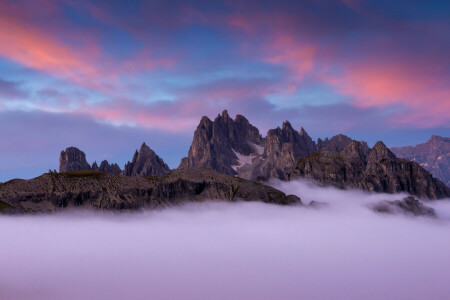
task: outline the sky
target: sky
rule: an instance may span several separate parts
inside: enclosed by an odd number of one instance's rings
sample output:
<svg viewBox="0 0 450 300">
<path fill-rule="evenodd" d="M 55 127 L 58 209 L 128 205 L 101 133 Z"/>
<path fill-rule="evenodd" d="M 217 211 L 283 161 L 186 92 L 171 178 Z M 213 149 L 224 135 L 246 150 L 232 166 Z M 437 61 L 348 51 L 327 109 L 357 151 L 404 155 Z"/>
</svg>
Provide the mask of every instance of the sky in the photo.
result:
<svg viewBox="0 0 450 300">
<path fill-rule="evenodd" d="M 297 128 L 303 126 L 314 139 L 344 133 L 355 139 L 368 141 L 370 146 L 382 139 L 389 146 L 414 145 L 425 141 L 433 134 L 450 136 L 450 1 L 334 0 L 288 1 L 147 1 L 1 0 L 0 8 L 0 182 L 16 177 L 30 178 L 52 169 L 58 169 L 59 152 L 69 146 L 77 146 L 85 152 L 89 163 L 105 159 L 123 166 L 144 141 L 173 168 L 177 167 L 181 158 L 187 154 L 196 127 L 203 114 L 212 118 L 226 108 L 231 116 L 243 114 L 264 134 L 287 119 Z"/>
</svg>

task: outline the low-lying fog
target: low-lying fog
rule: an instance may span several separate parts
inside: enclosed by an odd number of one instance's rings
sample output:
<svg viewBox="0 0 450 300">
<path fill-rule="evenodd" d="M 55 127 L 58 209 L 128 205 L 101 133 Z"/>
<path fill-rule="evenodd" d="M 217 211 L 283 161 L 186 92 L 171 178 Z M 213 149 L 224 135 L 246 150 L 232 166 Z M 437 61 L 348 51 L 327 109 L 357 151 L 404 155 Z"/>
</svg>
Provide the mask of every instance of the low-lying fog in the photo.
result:
<svg viewBox="0 0 450 300">
<path fill-rule="evenodd" d="M 450 201 L 436 201 L 432 205 L 440 216 L 438 220 L 400 216 L 378 215 L 366 208 L 365 204 L 382 199 L 402 199 L 397 195 L 369 195 L 359 192 L 315 187 L 304 182 L 272 183 L 285 192 L 297 194 L 307 203 L 311 200 L 329 202 L 330 206 L 317 210 L 300 207 L 285 207 L 260 203 L 203 203 L 144 213 L 122 214 L 75 212 L 48 216 L 0 217 L 0 299 L 211 299 L 447 299 L 450 294 Z"/>
</svg>

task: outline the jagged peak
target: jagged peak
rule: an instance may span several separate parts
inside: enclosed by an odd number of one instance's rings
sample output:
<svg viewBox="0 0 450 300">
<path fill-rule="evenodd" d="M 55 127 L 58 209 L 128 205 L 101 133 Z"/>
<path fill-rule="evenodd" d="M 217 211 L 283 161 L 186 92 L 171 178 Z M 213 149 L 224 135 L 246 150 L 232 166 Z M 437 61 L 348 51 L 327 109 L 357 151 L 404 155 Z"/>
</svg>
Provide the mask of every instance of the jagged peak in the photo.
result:
<svg viewBox="0 0 450 300">
<path fill-rule="evenodd" d="M 234 121 L 237 122 L 249 123 L 248 119 L 244 116 L 239 114 L 237 115 L 236 116 Z"/>
<path fill-rule="evenodd" d="M 390 150 L 387 147 L 382 141 L 378 141 L 373 147 L 371 150 L 369 155 L 375 158 L 379 161 L 380 160 L 385 158 L 396 159 L 396 155 Z"/>
<path fill-rule="evenodd" d="M 437 135 L 432 135 L 428 141 L 426 142 L 436 142 L 440 141 L 445 142 L 450 142 L 450 138 L 446 137 L 444 137 Z"/>
<path fill-rule="evenodd" d="M 287 120 L 283 122 L 282 126 L 282 130 L 293 130 L 293 128 L 291 124 L 288 120 Z"/>
<path fill-rule="evenodd" d="M 222 114 L 222 118 L 229 118 L 229 115 L 227 110 L 223 110 Z"/>
</svg>

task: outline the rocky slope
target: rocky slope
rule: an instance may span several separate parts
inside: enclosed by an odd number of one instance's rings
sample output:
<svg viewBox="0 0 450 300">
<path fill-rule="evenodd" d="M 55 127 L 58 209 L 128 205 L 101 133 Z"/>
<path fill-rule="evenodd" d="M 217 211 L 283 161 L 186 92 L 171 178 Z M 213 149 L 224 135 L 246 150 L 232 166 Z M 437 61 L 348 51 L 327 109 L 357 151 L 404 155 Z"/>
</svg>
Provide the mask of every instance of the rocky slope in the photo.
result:
<svg viewBox="0 0 450 300">
<path fill-rule="evenodd" d="M 260 135 L 258 129 L 249 123 L 247 119 L 239 114 L 234 120 L 229 116 L 227 111 L 225 110 L 212 121 L 208 117 L 204 116 L 201 120 L 194 134 L 193 140 L 187 157 L 183 158 L 180 164 L 179 168 L 196 168 L 203 167 L 212 169 L 228 175 L 237 175 L 237 170 L 241 165 L 242 160 L 251 157 L 260 155 L 259 147 L 263 145 L 264 141 Z"/>
<path fill-rule="evenodd" d="M 439 179 L 450 187 L 450 138 L 433 135 L 426 143 L 420 144 L 415 146 L 395 147 L 390 149 L 399 157 L 408 159 L 417 163 L 432 173 L 433 176 Z"/>
<path fill-rule="evenodd" d="M 406 192 L 421 198 L 437 199 L 446 197 L 450 197 L 450 189 L 437 179 L 433 178 L 431 174 L 416 163 L 405 159 L 397 158 L 382 142 L 378 142 L 369 151 L 365 143 L 352 140 L 343 148 L 341 146 L 330 148 L 335 151 L 322 150 L 299 160 L 294 170 L 288 175 L 288 179 L 305 178 L 313 179 L 323 184 L 335 186 L 339 188 L 356 188 L 370 191 L 391 193 Z"/>
<path fill-rule="evenodd" d="M 84 152 L 75 147 L 68 147 L 65 151 L 61 151 L 59 162 L 59 172 L 63 172 L 81 170 L 90 170 L 91 166 L 86 162 L 86 156 Z"/>
<path fill-rule="evenodd" d="M 167 174 L 170 170 L 166 163 L 151 149 L 144 142 L 141 147 L 139 151 L 137 149 L 134 155 L 132 161 L 127 163 L 124 168 L 123 174 L 127 176 L 161 176 Z"/>
<path fill-rule="evenodd" d="M 198 169 L 183 169 L 175 170 L 161 177 L 142 177 L 118 176 L 96 171 L 77 171 L 62 173 L 49 173 L 30 180 L 24 180 L 16 179 L 0 185 L 0 210 L 4 213 L 37 212 L 50 212 L 73 207 L 120 210 L 125 209 L 154 208 L 174 205 L 192 201 L 216 200 L 233 201 L 239 200 L 250 201 L 260 201 L 277 204 L 289 204 L 296 203 L 301 204 L 301 200 L 297 197 L 292 195 L 288 196 L 274 188 L 251 181 L 225 175 L 209 169 L 200 168 Z"/>
</svg>

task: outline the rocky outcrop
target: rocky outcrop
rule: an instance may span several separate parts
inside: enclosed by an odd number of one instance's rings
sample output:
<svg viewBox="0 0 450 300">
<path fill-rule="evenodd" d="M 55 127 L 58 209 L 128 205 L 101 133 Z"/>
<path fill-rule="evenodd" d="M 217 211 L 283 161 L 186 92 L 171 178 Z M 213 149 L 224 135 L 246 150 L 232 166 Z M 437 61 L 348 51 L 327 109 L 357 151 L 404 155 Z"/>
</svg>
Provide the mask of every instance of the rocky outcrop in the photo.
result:
<svg viewBox="0 0 450 300">
<path fill-rule="evenodd" d="M 450 187 L 450 138 L 433 135 L 426 143 L 420 144 L 415 146 L 395 147 L 390 149 L 399 157 L 408 159 L 417 163 L 429 171 L 433 174 L 433 176 L 439 179 L 449 187 Z"/>
<path fill-rule="evenodd" d="M 316 145 L 303 128 L 301 128 L 299 132 L 293 129 L 292 125 L 287 121 L 283 123 L 282 128 L 272 129 L 268 131 L 265 143 L 264 153 L 260 160 L 256 163 L 252 172 L 251 179 L 262 180 L 267 180 L 271 178 L 286 179 L 287 173 L 293 169 L 300 158 L 304 157 L 317 150 Z"/>
<path fill-rule="evenodd" d="M 200 168 L 198 169 L 178 169 L 160 177 L 137 177 L 121 176 L 95 171 L 78 171 L 62 173 L 48 173 L 30 180 L 24 180 L 16 179 L 0 185 L 0 209 L 7 213 L 30 212 L 49 212 L 56 211 L 66 208 L 81 207 L 89 209 L 123 209 L 156 208 L 170 206 L 195 201 L 217 200 L 230 201 L 259 201 L 277 204 L 301 204 L 301 200 L 297 197 L 292 195 L 287 196 L 282 192 L 273 188 L 259 183 L 225 175 L 209 169 Z"/>
<path fill-rule="evenodd" d="M 133 157 L 132 161 L 127 163 L 124 168 L 123 174 L 127 176 L 161 176 L 167 174 L 170 170 L 166 163 L 151 149 L 144 142 L 141 147 L 139 151 L 136 151 Z"/>
<path fill-rule="evenodd" d="M 423 203 L 411 196 L 410 196 L 401 200 L 389 201 L 381 201 L 371 205 L 370 206 L 371 209 L 376 212 L 390 214 L 399 214 L 399 213 L 413 216 L 417 216 L 436 217 L 435 209 L 425 206 Z"/>
<path fill-rule="evenodd" d="M 84 152 L 75 147 L 68 147 L 65 151 L 61 151 L 59 162 L 59 172 L 63 172 L 81 170 L 90 170 L 91 166 L 86 162 L 86 156 Z"/>
<path fill-rule="evenodd" d="M 118 175 L 122 173 L 122 171 L 118 165 L 116 163 L 110 164 L 109 163 L 107 160 L 103 160 L 100 165 L 99 167 L 96 162 L 94 162 L 91 168 L 93 170 L 104 172 L 116 175 Z"/>
<path fill-rule="evenodd" d="M 259 147 L 263 145 L 264 141 L 260 135 L 258 129 L 249 123 L 245 117 L 239 115 L 233 120 L 225 110 L 212 121 L 208 117 L 204 116 L 201 120 L 194 134 L 194 137 L 187 157 L 183 158 L 180 164 L 179 168 L 198 168 L 203 167 L 212 169 L 228 175 L 238 175 L 237 169 L 242 165 L 242 160 L 254 156 L 260 155 Z"/>
<path fill-rule="evenodd" d="M 299 160 L 294 170 L 288 175 L 288 179 L 305 178 L 313 179 L 325 185 L 332 185 L 342 189 L 347 188 L 356 188 L 370 191 L 392 193 L 405 192 L 423 198 L 437 199 L 439 198 L 450 197 L 450 189 L 437 179 L 432 177 L 429 172 L 416 163 L 405 159 L 398 159 L 382 142 L 378 142 L 368 153 L 365 143 L 352 141 L 340 151 L 322 151 L 311 154 L 304 158 Z"/>
</svg>

